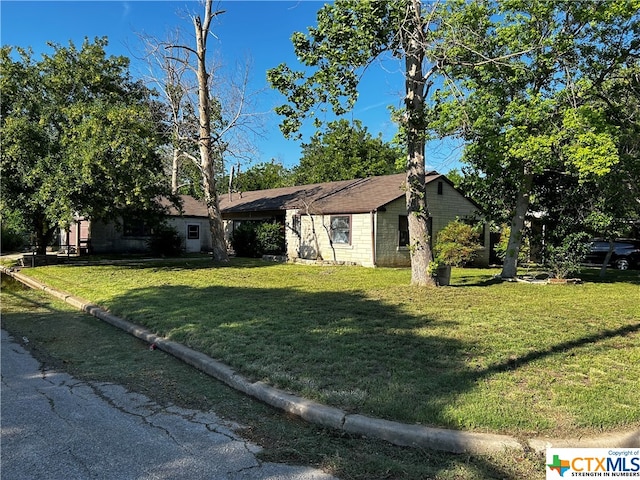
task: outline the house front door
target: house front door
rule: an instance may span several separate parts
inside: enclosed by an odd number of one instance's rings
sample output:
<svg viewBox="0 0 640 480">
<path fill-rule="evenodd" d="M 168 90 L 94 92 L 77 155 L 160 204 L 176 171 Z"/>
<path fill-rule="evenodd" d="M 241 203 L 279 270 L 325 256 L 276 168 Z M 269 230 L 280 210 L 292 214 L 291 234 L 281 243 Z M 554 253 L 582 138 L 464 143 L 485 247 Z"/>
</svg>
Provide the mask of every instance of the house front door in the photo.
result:
<svg viewBox="0 0 640 480">
<path fill-rule="evenodd" d="M 200 226 L 199 224 L 187 224 L 186 229 L 187 227 L 186 236 L 186 243 L 185 248 L 188 253 L 199 252 L 201 251 Z"/>
</svg>

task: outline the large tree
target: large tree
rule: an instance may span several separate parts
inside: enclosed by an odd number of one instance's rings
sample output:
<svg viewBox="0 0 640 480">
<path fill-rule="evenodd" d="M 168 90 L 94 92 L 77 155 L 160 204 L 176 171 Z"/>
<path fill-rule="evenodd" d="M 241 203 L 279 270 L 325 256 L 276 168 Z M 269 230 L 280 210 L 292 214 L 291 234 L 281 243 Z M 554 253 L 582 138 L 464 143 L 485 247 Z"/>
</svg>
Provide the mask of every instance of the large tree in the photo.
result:
<svg viewBox="0 0 640 480">
<path fill-rule="evenodd" d="M 638 55 L 638 1 L 607 0 L 598 2 L 584 1 L 514 1 L 507 2 L 477 2 L 475 10 L 456 10 L 457 1 L 451 4 L 450 17 L 458 17 L 454 24 L 467 26 L 447 31 L 456 61 L 444 66 L 444 72 L 460 86 L 456 95 L 451 95 L 452 90 L 444 91 L 433 113 L 458 131 L 468 143 L 464 156 L 467 165 L 466 180 L 475 179 L 474 195 L 510 220 L 510 236 L 502 273 L 503 277 L 515 277 L 526 215 L 533 209 L 549 213 L 559 213 L 558 207 L 547 200 L 576 198 L 578 190 L 585 193 L 584 183 L 610 175 L 621 160 L 619 129 L 601 102 L 593 102 L 594 94 L 623 66 Z M 565 210 L 563 222 L 556 223 L 565 233 L 575 227 L 576 216 Z M 475 61 L 479 56 L 501 60 L 483 63 Z"/>
<path fill-rule="evenodd" d="M 211 117 L 220 114 L 210 95 L 210 75 L 207 69 L 207 43 L 213 18 L 222 12 L 212 12 L 212 0 L 206 0 L 204 20 L 199 16 L 193 16 L 196 39 L 196 48 L 194 52 L 196 57 L 198 88 L 198 117 L 199 121 L 198 144 L 200 160 L 199 165 L 201 171 L 204 194 L 204 200 L 207 206 L 212 240 L 213 260 L 227 262 L 228 258 L 226 242 L 216 186 L 216 159 L 221 158 L 222 152 L 219 144 L 215 143 L 212 138 L 212 123 L 215 119 Z"/>
<path fill-rule="evenodd" d="M 589 195 L 585 195 L 579 203 L 585 211 L 584 225 L 593 233 L 610 241 L 612 254 L 614 240 L 620 236 L 625 236 L 640 228 L 640 59 L 636 58 L 631 64 L 622 66 L 612 73 L 606 81 L 598 82 L 597 88 L 589 88 L 589 101 L 596 105 L 600 105 L 607 120 L 616 127 L 619 160 L 607 175 L 594 178 L 581 187 L 590 189 Z M 606 258 L 601 271 L 601 277 L 605 274 L 609 258 Z"/>
<path fill-rule="evenodd" d="M 35 61 L 30 50 L 5 46 L 0 53 L 2 101 L 0 131 L 3 141 L 0 164 L 2 177 L 2 207 L 21 213 L 33 234 L 40 253 L 44 253 L 59 227 L 66 227 L 78 215 L 105 220 L 117 219 L 127 212 L 156 211 L 156 198 L 169 192 L 156 149 L 162 141 L 158 125 L 158 110 L 147 87 L 131 79 L 128 69 L 129 61 L 124 57 L 107 56 L 105 49 L 108 43 L 106 38 L 97 38 L 92 42 L 85 40 L 82 47 L 53 45 L 53 54 L 43 54 L 41 61 Z"/>
<path fill-rule="evenodd" d="M 384 142 L 380 136 L 374 138 L 363 125 L 357 120 L 350 122 L 344 119 L 339 119 L 328 124 L 326 130 L 317 132 L 311 139 L 310 143 L 302 143 L 302 155 L 299 165 L 295 167 L 295 183 L 300 184 L 305 184 L 344 180 L 397 173 L 403 171 L 403 163 L 404 152 L 398 147 Z"/>
<path fill-rule="evenodd" d="M 307 117 L 316 115 L 318 105 L 329 105 L 335 114 L 340 115 L 352 108 L 357 98 L 357 88 L 360 75 L 381 55 L 394 55 L 402 60 L 405 79 L 404 113 L 401 117 L 403 131 L 406 135 L 406 200 L 409 221 L 412 285 L 434 285 L 433 279 L 428 275 L 427 268 L 432 256 L 429 234 L 427 226 L 429 214 L 425 191 L 425 100 L 429 94 L 433 75 L 437 70 L 441 57 L 435 32 L 440 24 L 438 13 L 439 3 L 424 3 L 418 0 L 408 0 L 389 2 L 366 2 L 358 0 L 338 0 L 322 7 L 317 14 L 317 26 L 308 28 L 308 34 L 294 33 L 292 40 L 297 58 L 308 68 L 304 71 L 295 71 L 284 64 L 268 71 L 270 84 L 286 96 L 288 103 L 275 110 L 284 117 L 280 128 L 286 136 L 294 135 Z"/>
<path fill-rule="evenodd" d="M 154 54 L 163 76 L 156 77 L 153 81 L 163 92 L 170 114 L 167 118 L 172 132 L 172 178 L 191 177 L 181 164 L 183 159 L 190 159 L 199 171 L 202 197 L 207 206 L 212 242 L 213 261 L 228 262 L 227 247 L 218 196 L 225 189 L 225 185 L 218 185 L 224 176 L 224 164 L 226 157 L 247 158 L 253 153 L 252 138 L 260 133 L 261 129 L 258 115 L 252 112 L 252 96 L 247 91 L 250 64 L 246 64 L 239 81 L 235 78 L 223 78 L 218 67 L 212 66 L 208 52 L 208 39 L 213 36 L 212 21 L 224 11 L 213 11 L 213 0 L 205 0 L 204 5 L 204 16 L 193 15 L 192 20 L 195 33 L 195 48 L 182 41 L 179 37 L 166 41 L 147 42 L 165 50 L 165 55 Z M 190 192 L 200 193 L 199 189 L 190 186 Z M 173 186 L 177 190 L 178 184 L 177 179 Z"/>
<path fill-rule="evenodd" d="M 276 112 L 284 117 L 280 127 L 285 136 L 295 136 L 305 119 L 314 116 L 316 126 L 329 107 L 337 116 L 348 112 L 357 101 L 359 80 L 378 58 L 395 56 L 402 65 L 405 86 L 404 107 L 395 113 L 406 150 L 405 181 L 411 261 L 411 283 L 415 285 L 435 285 L 434 279 L 428 275 L 428 266 L 432 259 L 431 242 L 428 229 L 429 210 L 426 197 L 425 178 L 425 145 L 431 134 L 438 114 L 437 96 L 440 88 L 456 88 L 455 83 L 449 82 L 440 75 L 445 66 L 461 62 L 467 65 L 500 64 L 500 58 L 465 47 L 466 36 L 477 42 L 465 19 L 480 17 L 486 10 L 483 6 L 486 2 L 468 2 L 460 0 L 425 2 L 418 0 L 400 0 L 392 2 L 338 0 L 321 8 L 317 15 L 317 27 L 308 27 L 308 34 L 294 33 L 292 41 L 298 60 L 307 68 L 298 72 L 283 64 L 267 72 L 270 84 L 286 96 L 288 103 L 277 108 Z M 507 51 L 505 59 L 515 53 Z"/>
</svg>

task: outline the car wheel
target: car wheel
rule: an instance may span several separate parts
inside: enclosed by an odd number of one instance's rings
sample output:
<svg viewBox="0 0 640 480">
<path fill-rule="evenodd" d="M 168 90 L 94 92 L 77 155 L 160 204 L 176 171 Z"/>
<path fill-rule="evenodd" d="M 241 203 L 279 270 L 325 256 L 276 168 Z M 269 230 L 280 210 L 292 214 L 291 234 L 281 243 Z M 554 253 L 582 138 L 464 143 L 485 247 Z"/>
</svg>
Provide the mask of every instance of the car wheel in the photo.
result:
<svg viewBox="0 0 640 480">
<path fill-rule="evenodd" d="M 625 258 L 621 258 L 616 261 L 616 265 L 617 269 L 621 270 L 625 270 L 629 269 L 629 261 Z"/>
</svg>

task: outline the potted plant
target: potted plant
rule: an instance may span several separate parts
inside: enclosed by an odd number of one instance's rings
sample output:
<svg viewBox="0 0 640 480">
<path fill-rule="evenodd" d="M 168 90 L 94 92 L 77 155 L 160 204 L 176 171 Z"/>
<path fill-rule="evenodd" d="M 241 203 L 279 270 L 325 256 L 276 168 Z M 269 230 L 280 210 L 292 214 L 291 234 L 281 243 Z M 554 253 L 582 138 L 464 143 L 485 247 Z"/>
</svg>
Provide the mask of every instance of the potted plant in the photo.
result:
<svg viewBox="0 0 640 480">
<path fill-rule="evenodd" d="M 429 263 L 428 270 L 429 274 L 434 278 L 438 286 L 447 286 L 450 284 L 451 270 L 451 265 L 446 263 L 441 259 L 437 256 Z"/>
<path fill-rule="evenodd" d="M 459 267 L 464 266 L 474 260 L 478 253 L 482 248 L 478 241 L 479 234 L 476 228 L 457 219 L 445 226 L 437 235 L 437 241 L 434 247 L 434 259 L 429 266 L 429 273 L 436 278 L 436 283 L 442 286 L 449 285 L 452 266 Z"/>
</svg>

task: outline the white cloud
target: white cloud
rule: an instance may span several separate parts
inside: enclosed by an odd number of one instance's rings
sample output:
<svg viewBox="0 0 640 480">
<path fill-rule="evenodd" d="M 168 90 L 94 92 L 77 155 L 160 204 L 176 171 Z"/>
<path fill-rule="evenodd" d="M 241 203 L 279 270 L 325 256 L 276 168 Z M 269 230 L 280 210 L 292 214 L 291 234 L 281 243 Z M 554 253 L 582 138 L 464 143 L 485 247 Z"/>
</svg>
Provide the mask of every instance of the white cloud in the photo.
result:
<svg viewBox="0 0 640 480">
<path fill-rule="evenodd" d="M 124 2 L 122 3 L 123 9 L 122 18 L 123 20 L 127 18 L 128 17 L 131 10 L 131 6 L 129 2 Z"/>
</svg>

